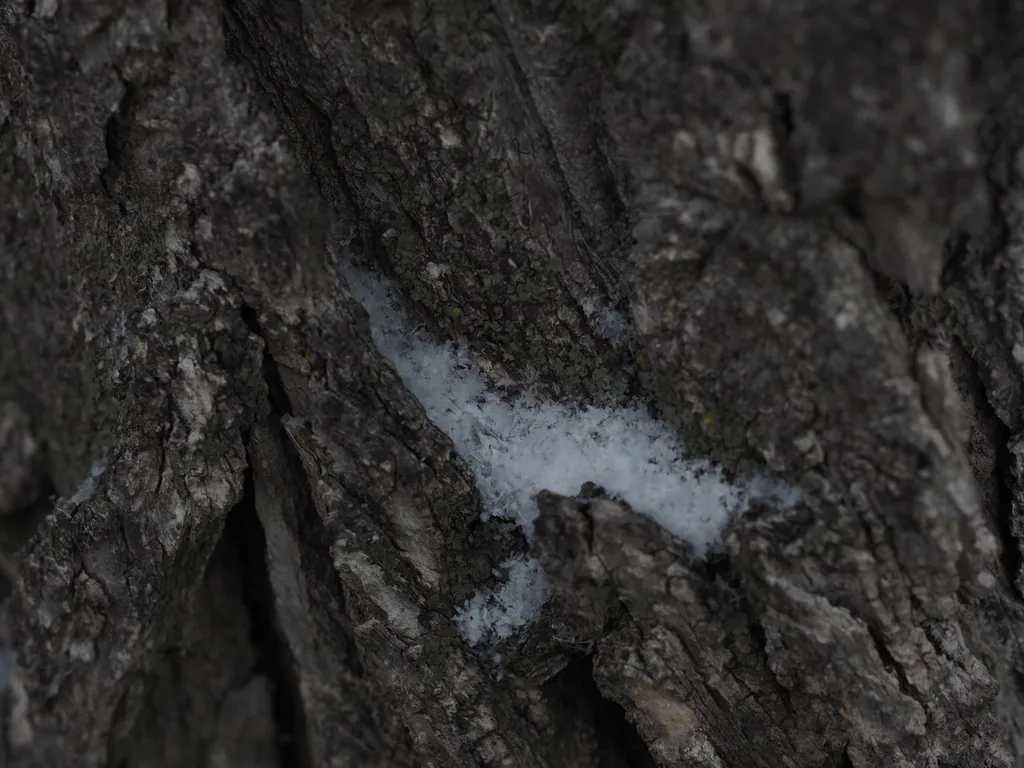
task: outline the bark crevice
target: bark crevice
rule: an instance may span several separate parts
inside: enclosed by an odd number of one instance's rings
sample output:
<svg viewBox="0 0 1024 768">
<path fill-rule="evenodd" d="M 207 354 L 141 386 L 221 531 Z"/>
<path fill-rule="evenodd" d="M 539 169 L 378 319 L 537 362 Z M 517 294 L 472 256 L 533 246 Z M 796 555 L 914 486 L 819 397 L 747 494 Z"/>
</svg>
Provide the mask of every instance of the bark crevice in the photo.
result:
<svg viewBox="0 0 1024 768">
<path fill-rule="evenodd" d="M 291 652 L 280 626 L 280 617 L 275 606 L 276 601 L 266 561 L 267 556 L 266 537 L 256 509 L 251 467 L 246 470 L 243 498 L 226 518 L 224 535 L 233 538 L 240 556 L 242 596 L 249 620 L 250 638 L 257 655 L 253 674 L 265 676 L 270 681 L 279 765 L 283 768 L 316 768 L 311 758 L 307 735 L 305 708 L 299 689 L 300 682 L 296 670 L 297 661 Z"/>
<path fill-rule="evenodd" d="M 545 683 L 545 689 L 561 703 L 567 710 L 580 712 L 582 717 L 591 719 L 597 740 L 596 756 L 598 761 L 592 768 L 657 768 L 657 763 L 647 748 L 646 744 L 622 706 L 602 694 L 593 673 L 593 657 L 589 654 L 569 661 L 561 672 Z"/>
<path fill-rule="evenodd" d="M 1005 424 L 988 398 L 985 384 L 978 365 L 964 345 L 958 344 L 957 351 L 960 383 L 975 411 L 970 439 L 975 446 L 971 452 L 974 473 L 985 502 L 986 513 L 998 534 L 1001 567 L 1010 593 L 1017 602 L 1024 603 L 1021 581 L 1024 574 L 1024 551 L 1021 534 L 1015 522 L 1019 514 L 1014 510 L 1014 464 L 1016 460 L 1010 446 L 1013 436 L 1010 427 Z"/>
<path fill-rule="evenodd" d="M 224 525 L 224 536 L 233 538 L 241 556 L 243 598 L 249 617 L 250 637 L 258 655 L 253 673 L 268 678 L 272 692 L 273 714 L 281 767 L 315 768 L 310 756 L 306 732 L 306 716 L 296 672 L 296 661 L 281 630 L 281 617 L 276 610 L 273 589 L 266 563 L 266 538 L 256 510 L 251 467 L 246 472 L 242 501 L 228 515 Z"/>
</svg>

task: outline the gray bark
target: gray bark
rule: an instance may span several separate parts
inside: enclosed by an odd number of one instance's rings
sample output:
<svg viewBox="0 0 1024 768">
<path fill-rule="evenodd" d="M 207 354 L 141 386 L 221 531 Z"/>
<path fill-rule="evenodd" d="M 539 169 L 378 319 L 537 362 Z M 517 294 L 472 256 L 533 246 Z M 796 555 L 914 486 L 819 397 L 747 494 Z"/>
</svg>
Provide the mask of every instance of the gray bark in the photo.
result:
<svg viewBox="0 0 1024 768">
<path fill-rule="evenodd" d="M 1019 691 L 1024 575 L 1024 329 L 1022 120 L 1016 42 L 1024 31 L 1024 11 L 1016 3 L 725 2 L 422 2 L 10 0 L 0 6 L 0 541 L 7 585 L 0 608 L 0 765 L 28 766 L 684 766 L 698 768 L 1012 766 L 1024 724 Z M 366 316 L 341 276 L 350 258 L 395 279 L 414 314 L 438 337 L 469 345 L 495 376 L 578 400 L 640 398 L 680 432 L 691 454 L 713 458 L 736 477 L 768 469 L 802 489 L 804 502 L 790 511 L 761 503 L 727 528 L 723 550 L 709 560 L 595 487 L 573 498 L 544 493 L 533 539 L 502 519 L 483 521 L 472 472 L 373 345 Z M 483 655 L 459 638 L 451 617 L 512 552 L 538 556 L 554 590 L 540 620 Z M 601 323 L 609 309 L 631 317 L 634 335 L 612 343 Z"/>
</svg>

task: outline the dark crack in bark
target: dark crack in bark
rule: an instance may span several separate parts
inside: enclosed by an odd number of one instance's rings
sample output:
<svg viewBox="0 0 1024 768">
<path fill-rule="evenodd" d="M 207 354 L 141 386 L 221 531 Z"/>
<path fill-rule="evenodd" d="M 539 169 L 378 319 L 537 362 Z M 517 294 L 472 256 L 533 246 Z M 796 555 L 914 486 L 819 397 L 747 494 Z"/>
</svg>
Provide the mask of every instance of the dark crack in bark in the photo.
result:
<svg viewBox="0 0 1024 768">
<path fill-rule="evenodd" d="M 224 535 L 234 540 L 239 553 L 243 598 L 249 618 L 250 637 L 258 657 L 252 673 L 268 678 L 272 692 L 279 765 L 283 768 L 316 768 L 310 750 L 304 705 L 299 689 L 300 682 L 297 672 L 297 661 L 291 652 L 281 628 L 281 618 L 277 612 L 274 591 L 267 566 L 266 538 L 255 507 L 251 466 L 246 473 L 243 497 L 226 521 Z"/>
<path fill-rule="evenodd" d="M 597 736 L 597 746 L 595 768 L 657 768 L 657 764 L 623 707 L 602 695 L 593 675 L 593 659 L 589 654 L 569 662 L 561 672 L 545 684 L 545 688 L 568 711 L 580 712 L 581 717 L 592 719 L 594 732 Z"/>
</svg>

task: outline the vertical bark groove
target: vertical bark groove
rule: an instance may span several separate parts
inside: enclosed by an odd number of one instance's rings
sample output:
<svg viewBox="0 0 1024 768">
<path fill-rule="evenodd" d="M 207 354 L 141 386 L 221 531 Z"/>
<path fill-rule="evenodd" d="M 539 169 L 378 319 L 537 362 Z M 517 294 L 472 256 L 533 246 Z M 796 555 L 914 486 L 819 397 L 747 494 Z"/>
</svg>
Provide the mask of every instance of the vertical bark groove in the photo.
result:
<svg viewBox="0 0 1024 768">
<path fill-rule="evenodd" d="M 252 643 L 257 655 L 254 673 L 266 677 L 272 692 L 276 743 L 278 751 L 278 764 L 282 767 L 315 768 L 309 749 L 304 706 L 299 690 L 299 679 L 295 672 L 297 663 L 289 649 L 280 628 L 280 618 L 275 608 L 275 596 L 266 564 L 267 552 L 265 535 L 256 511 L 251 473 L 249 468 L 241 501 L 227 518 L 224 535 L 233 538 L 239 551 L 242 574 L 242 593 L 249 619 Z"/>
</svg>

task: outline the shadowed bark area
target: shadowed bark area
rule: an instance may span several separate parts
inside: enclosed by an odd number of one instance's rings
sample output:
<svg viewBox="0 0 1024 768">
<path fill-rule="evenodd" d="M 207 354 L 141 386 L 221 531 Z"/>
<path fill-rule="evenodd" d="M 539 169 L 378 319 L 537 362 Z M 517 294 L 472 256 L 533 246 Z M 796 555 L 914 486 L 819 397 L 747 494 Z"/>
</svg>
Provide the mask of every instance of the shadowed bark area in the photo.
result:
<svg viewBox="0 0 1024 768">
<path fill-rule="evenodd" d="M 1024 271 L 1024 113 L 1017 87 L 1024 11 L 1017 3 L 725 2 L 324 2 L 320 0 L 103 0 L 82 4 L 9 0 L 0 5 L 0 689 L 0 765 L 135 768 L 279 766 L 846 768 L 1014 765 L 1024 722 L 1019 679 L 1024 549 Z M 790 510 L 763 501 L 732 522 L 710 560 L 596 487 L 537 496 L 540 518 L 530 540 L 507 519 L 483 519 L 473 472 L 374 345 L 367 317 L 341 276 L 353 261 L 395 281 L 413 318 L 438 339 L 467 344 L 492 380 L 586 403 L 638 399 L 679 432 L 692 456 L 712 458 L 738 479 L 770 470 L 803 492 Z M 511 555 L 538 557 L 553 591 L 538 621 L 487 649 L 469 647 L 452 618 Z"/>
</svg>

